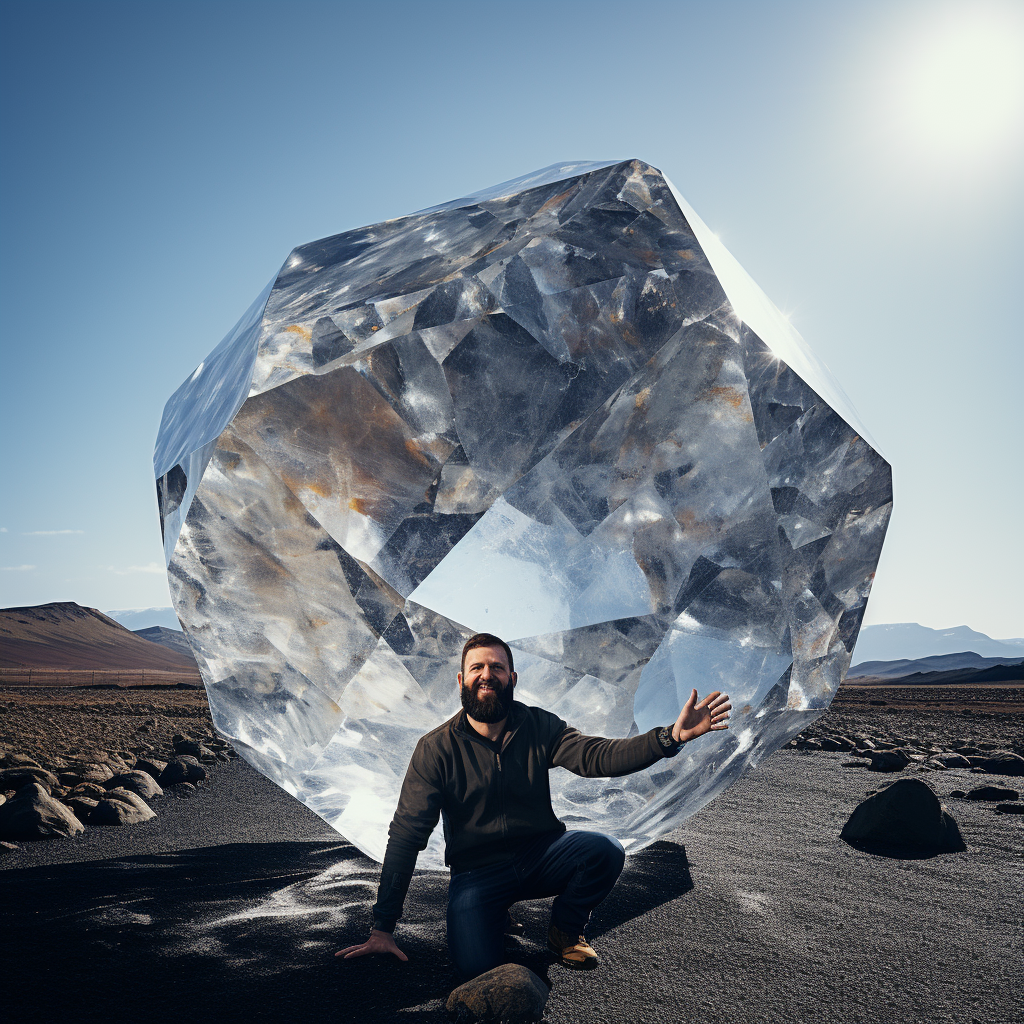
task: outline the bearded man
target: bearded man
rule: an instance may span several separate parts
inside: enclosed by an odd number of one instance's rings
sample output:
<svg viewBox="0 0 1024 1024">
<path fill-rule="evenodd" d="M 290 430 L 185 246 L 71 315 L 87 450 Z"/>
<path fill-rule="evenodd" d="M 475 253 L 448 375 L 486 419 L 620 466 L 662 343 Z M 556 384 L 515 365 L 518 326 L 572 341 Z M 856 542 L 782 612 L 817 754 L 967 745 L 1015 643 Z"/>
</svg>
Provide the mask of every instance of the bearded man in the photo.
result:
<svg viewBox="0 0 1024 1024">
<path fill-rule="evenodd" d="M 455 966 L 463 978 L 472 978 L 502 963 L 504 933 L 521 933 L 508 914 L 515 902 L 554 896 L 547 944 L 565 966 L 587 969 L 596 966 L 599 958 L 584 936 L 591 912 L 611 890 L 623 867 L 625 851 L 616 838 L 596 832 L 568 831 L 552 810 L 547 771 L 560 765 L 583 777 L 617 777 L 645 769 L 663 758 L 675 756 L 686 743 L 707 732 L 726 729 L 731 703 L 718 691 L 699 701 L 694 689 L 675 723 L 625 740 L 583 735 L 553 713 L 512 700 L 517 679 L 511 648 L 498 637 L 486 633 L 472 636 L 463 647 L 461 669 L 457 678 L 464 710 L 420 739 L 413 754 L 390 829 L 369 939 L 335 954 L 347 958 L 384 951 L 406 961 L 393 936 L 419 852 L 424 849 L 440 815 L 443 820 L 447 863 L 451 869 L 447 917 L 448 946 Z"/>
</svg>

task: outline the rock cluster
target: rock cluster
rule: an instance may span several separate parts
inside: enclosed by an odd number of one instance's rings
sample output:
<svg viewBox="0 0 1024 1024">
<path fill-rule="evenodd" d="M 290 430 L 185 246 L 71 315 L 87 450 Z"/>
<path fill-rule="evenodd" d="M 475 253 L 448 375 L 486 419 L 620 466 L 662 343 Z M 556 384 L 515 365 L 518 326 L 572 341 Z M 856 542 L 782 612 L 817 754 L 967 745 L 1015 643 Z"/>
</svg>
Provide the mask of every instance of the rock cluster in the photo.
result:
<svg viewBox="0 0 1024 1024">
<path fill-rule="evenodd" d="M 186 796 L 209 778 L 209 766 L 238 756 L 228 742 L 212 734 L 199 740 L 178 734 L 173 737 L 166 761 L 157 757 L 147 743 L 130 750 L 77 752 L 52 757 L 44 764 L 22 753 L 11 752 L 0 755 L 0 854 L 11 850 L 16 841 L 81 835 L 86 827 L 132 825 L 152 819 L 157 814 L 149 802 L 164 796 L 165 791 Z"/>
<path fill-rule="evenodd" d="M 923 771 L 939 771 L 955 768 L 971 769 L 976 772 L 1007 776 L 1024 776 L 1024 756 L 1016 750 L 997 749 L 995 743 L 959 744 L 948 750 L 932 742 L 910 739 L 889 740 L 873 739 L 866 733 L 859 732 L 849 736 L 817 736 L 801 734 L 785 744 L 785 748 L 809 751 L 821 750 L 846 752 L 863 759 L 866 767 L 876 771 L 898 771 L 913 764 Z M 858 762 L 850 762 L 850 766 L 855 766 Z"/>
<path fill-rule="evenodd" d="M 843 762 L 844 767 L 863 767 L 874 772 L 895 773 L 911 769 L 920 773 L 933 773 L 960 769 L 971 773 L 1013 777 L 1024 775 L 1024 758 L 1019 750 L 999 749 L 996 743 L 989 741 L 955 743 L 943 745 L 932 740 L 902 736 L 884 737 L 863 732 L 854 732 L 849 735 L 837 734 L 801 734 L 787 743 L 786 748 L 804 751 L 834 751 L 848 753 L 853 759 Z M 1024 805 L 1017 790 L 1002 786 L 990 785 L 976 788 L 967 793 L 955 789 L 949 796 L 993 803 L 996 813 L 1024 814 Z"/>
</svg>

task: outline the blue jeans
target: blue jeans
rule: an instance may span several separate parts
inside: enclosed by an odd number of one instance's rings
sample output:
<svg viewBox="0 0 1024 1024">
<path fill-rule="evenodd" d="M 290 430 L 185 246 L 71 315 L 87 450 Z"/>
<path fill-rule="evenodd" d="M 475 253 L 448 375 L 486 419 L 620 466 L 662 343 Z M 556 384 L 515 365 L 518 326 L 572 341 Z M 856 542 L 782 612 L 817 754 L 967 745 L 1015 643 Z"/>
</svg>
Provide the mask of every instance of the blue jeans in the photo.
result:
<svg viewBox="0 0 1024 1024">
<path fill-rule="evenodd" d="M 504 930 L 509 907 L 516 902 L 555 896 L 552 911 L 552 924 L 574 938 L 582 934 L 592 910 L 608 895 L 621 872 L 626 854 L 621 844 L 611 836 L 593 832 L 569 831 L 562 834 L 540 836 L 518 852 L 512 861 L 453 874 L 450 879 L 447 914 L 447 939 L 452 960 L 462 977 L 472 978 L 503 963 Z"/>
</svg>

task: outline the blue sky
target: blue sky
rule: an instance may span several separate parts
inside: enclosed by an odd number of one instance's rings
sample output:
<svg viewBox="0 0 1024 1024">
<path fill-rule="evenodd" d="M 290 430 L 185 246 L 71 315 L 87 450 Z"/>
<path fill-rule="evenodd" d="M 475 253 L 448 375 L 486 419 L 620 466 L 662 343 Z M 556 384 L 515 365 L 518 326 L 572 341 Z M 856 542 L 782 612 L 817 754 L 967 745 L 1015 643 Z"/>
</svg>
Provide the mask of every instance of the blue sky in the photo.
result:
<svg viewBox="0 0 1024 1024">
<path fill-rule="evenodd" d="M 965 623 L 992 636 L 1024 636 L 1022 330 L 1017 308 L 1024 271 L 1024 8 L 1001 2 L 726 3 L 303 3 L 2 3 L 2 131 L 0 457 L 0 606 L 69 600 L 106 609 L 168 605 L 150 464 L 164 401 L 230 328 L 297 244 L 436 204 L 559 160 L 641 158 L 661 168 L 834 372 L 894 468 L 896 508 L 866 621 L 917 621 L 936 628 Z"/>
</svg>

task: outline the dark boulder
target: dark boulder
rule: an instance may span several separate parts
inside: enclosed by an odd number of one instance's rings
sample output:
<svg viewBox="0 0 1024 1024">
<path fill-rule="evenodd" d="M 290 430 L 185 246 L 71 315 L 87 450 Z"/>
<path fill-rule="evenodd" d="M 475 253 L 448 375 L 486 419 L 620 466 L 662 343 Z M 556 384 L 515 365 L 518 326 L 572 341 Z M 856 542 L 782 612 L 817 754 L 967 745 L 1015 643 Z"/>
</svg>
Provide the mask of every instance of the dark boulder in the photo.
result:
<svg viewBox="0 0 1024 1024">
<path fill-rule="evenodd" d="M 87 823 L 92 811 L 98 805 L 98 800 L 83 796 L 75 796 L 73 795 L 61 801 L 71 809 L 76 816 L 83 824 Z"/>
<path fill-rule="evenodd" d="M 948 752 L 934 754 L 930 757 L 930 761 L 936 762 L 947 768 L 967 768 L 971 767 L 970 763 L 965 756 L 958 753 L 952 753 Z"/>
<path fill-rule="evenodd" d="M 81 796 L 96 800 L 102 799 L 106 794 L 104 787 L 98 783 L 89 782 L 76 785 L 70 792 L 69 796 Z"/>
<path fill-rule="evenodd" d="M 158 780 L 161 774 L 166 767 L 167 762 L 150 757 L 138 758 L 135 763 L 135 770 L 143 771 L 150 775 L 154 780 Z"/>
<path fill-rule="evenodd" d="M 986 773 L 1008 776 L 1024 776 L 1024 757 L 1009 751 L 997 751 L 985 758 L 970 758 L 972 765 L 977 761 L 976 766 L 982 768 Z"/>
<path fill-rule="evenodd" d="M 496 1021 L 505 1024 L 529 1024 L 542 1019 L 549 992 L 543 980 L 523 965 L 503 964 L 469 981 L 452 991 L 446 1003 L 446 1009 L 457 1024 L 473 1024 L 485 1021 Z"/>
<path fill-rule="evenodd" d="M 1015 801 L 1019 799 L 1019 792 L 1006 787 L 988 785 L 975 788 L 965 794 L 967 799 L 981 801 Z"/>
<path fill-rule="evenodd" d="M 108 826 L 135 824 L 155 817 L 155 812 L 136 794 L 124 788 L 118 788 L 107 792 L 106 798 L 100 800 L 90 814 L 88 823 L 91 825 Z"/>
<path fill-rule="evenodd" d="M 17 795 L 0 806 L 0 839 L 10 840 L 46 838 L 57 836 L 72 837 L 84 831 L 84 827 L 72 811 L 51 796 L 42 784 L 34 783 L 18 790 Z"/>
<path fill-rule="evenodd" d="M 198 762 L 194 756 L 180 755 L 169 761 L 158 779 L 159 784 L 164 787 L 186 782 L 193 783 L 204 781 L 207 777 L 207 771 Z"/>
<path fill-rule="evenodd" d="M 82 781 L 87 782 L 103 783 L 115 773 L 113 768 L 105 762 L 91 762 L 74 766 L 70 770 L 74 772 Z"/>
<path fill-rule="evenodd" d="M 176 754 L 192 756 L 201 761 L 210 762 L 215 760 L 215 753 L 200 742 L 183 738 L 176 738 L 173 742 L 173 747 Z"/>
<path fill-rule="evenodd" d="M 897 781 L 861 802 L 855 809 L 841 832 L 841 838 L 854 845 L 921 852 L 959 851 L 966 848 L 955 821 L 940 802 L 938 796 L 924 780 L 917 778 L 905 778 Z"/>
<path fill-rule="evenodd" d="M 874 751 L 870 753 L 870 770 L 881 772 L 893 772 L 902 770 L 910 764 L 910 758 L 900 749 Z"/>
<path fill-rule="evenodd" d="M 4 769 L 22 767 L 33 767 L 38 768 L 42 767 L 36 760 L 27 755 L 16 753 L 10 753 L 0 756 L 0 769 Z"/>
<path fill-rule="evenodd" d="M 119 787 L 124 788 L 144 798 L 148 799 L 163 795 L 163 790 L 152 776 L 144 771 L 136 770 L 131 772 L 119 774 L 106 781 L 104 785 L 108 791 Z"/>
<path fill-rule="evenodd" d="M 48 791 L 59 784 L 58 778 L 50 772 L 40 767 L 26 766 L 20 766 L 0 770 L 0 790 L 19 790 L 24 787 L 36 783 L 42 784 Z"/>
</svg>

